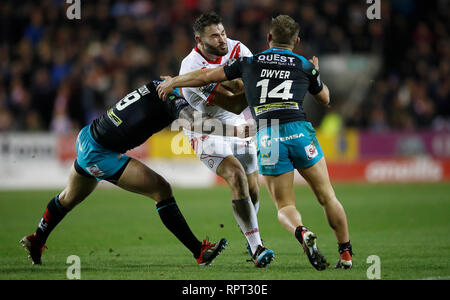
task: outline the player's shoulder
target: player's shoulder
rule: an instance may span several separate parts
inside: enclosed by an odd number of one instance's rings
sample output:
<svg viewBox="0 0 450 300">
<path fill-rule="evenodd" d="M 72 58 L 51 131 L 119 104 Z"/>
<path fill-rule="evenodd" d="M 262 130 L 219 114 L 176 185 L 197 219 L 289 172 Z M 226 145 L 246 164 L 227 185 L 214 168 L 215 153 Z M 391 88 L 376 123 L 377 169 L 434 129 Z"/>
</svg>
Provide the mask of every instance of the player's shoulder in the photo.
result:
<svg viewBox="0 0 450 300">
<path fill-rule="evenodd" d="M 229 50 L 228 54 L 230 58 L 247 57 L 252 56 L 253 54 L 245 44 L 238 40 L 234 40 L 229 38 L 227 38 L 227 45 Z"/>
<path fill-rule="evenodd" d="M 194 49 L 181 61 L 180 71 L 184 71 L 185 70 L 187 71 L 192 70 L 196 70 L 203 67 L 205 63 L 204 62 L 204 58 Z"/>
<path fill-rule="evenodd" d="M 199 58 L 198 55 L 197 51 L 194 50 L 196 49 L 192 49 L 190 53 L 182 60 L 182 64 L 198 63 L 202 63 L 201 62 L 200 56 Z"/>
<path fill-rule="evenodd" d="M 228 46 L 232 46 L 233 47 L 239 44 L 243 44 L 240 41 L 231 39 L 227 37 L 227 42 Z"/>
<path fill-rule="evenodd" d="M 315 68 L 313 64 L 304 56 L 291 51 L 287 51 L 290 52 L 288 53 L 295 57 L 301 61 L 302 69 L 305 71 L 310 71 Z"/>
</svg>

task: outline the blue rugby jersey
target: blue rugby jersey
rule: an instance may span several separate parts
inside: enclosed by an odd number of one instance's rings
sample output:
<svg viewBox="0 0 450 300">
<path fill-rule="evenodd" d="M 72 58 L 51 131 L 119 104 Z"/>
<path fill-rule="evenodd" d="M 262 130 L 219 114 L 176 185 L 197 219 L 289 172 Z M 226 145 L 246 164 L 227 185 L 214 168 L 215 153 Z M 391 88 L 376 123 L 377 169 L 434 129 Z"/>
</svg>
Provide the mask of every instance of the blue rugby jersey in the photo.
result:
<svg viewBox="0 0 450 300">
<path fill-rule="evenodd" d="M 305 95 L 307 91 L 314 95 L 320 92 L 323 88 L 320 78 L 319 71 L 315 68 L 313 64 L 304 57 L 285 49 L 272 48 L 251 57 L 243 57 L 229 62 L 224 68 L 227 79 L 230 80 L 237 78 L 242 78 L 245 88 L 246 98 L 254 118 L 257 122 L 258 126 L 263 126 L 265 122 L 258 122 L 263 119 L 269 121 L 273 119 L 279 119 L 279 124 L 297 121 L 306 121 L 306 115 L 303 110 L 302 106 Z"/>
</svg>

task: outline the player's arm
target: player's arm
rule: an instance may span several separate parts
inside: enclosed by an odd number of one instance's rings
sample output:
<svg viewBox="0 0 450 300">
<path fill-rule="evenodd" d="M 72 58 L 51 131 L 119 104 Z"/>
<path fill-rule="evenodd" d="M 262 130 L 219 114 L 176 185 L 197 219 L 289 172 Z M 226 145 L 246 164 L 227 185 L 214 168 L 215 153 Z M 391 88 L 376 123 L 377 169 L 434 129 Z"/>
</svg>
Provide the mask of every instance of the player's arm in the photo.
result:
<svg viewBox="0 0 450 300">
<path fill-rule="evenodd" d="M 240 114 L 248 105 L 246 100 L 242 82 L 240 79 L 238 79 L 231 81 L 225 81 L 220 84 L 216 89 L 214 94 L 209 103 L 216 105 L 226 110 L 236 114 Z M 235 82 L 239 80 L 242 83 Z"/>
<path fill-rule="evenodd" d="M 323 89 L 318 94 L 314 95 L 313 96 L 318 103 L 324 106 L 328 107 L 330 102 L 330 96 L 328 87 L 323 83 Z"/>
<path fill-rule="evenodd" d="M 322 82 L 321 81 L 318 73 L 316 74 L 313 71 L 312 76 L 311 82 L 310 84 L 309 91 L 313 96 L 318 103 L 324 106 L 329 106 L 330 100 L 330 93 L 328 87 Z M 317 57 L 313 55 L 313 58 L 309 60 L 314 66 L 317 71 L 318 72 L 319 68 L 319 62 Z"/>
<path fill-rule="evenodd" d="M 181 122 L 181 126 L 188 130 L 196 132 L 202 134 L 228 136 L 247 138 L 252 130 L 252 125 L 248 124 L 245 124 L 237 126 L 227 125 L 221 122 L 220 120 L 211 118 L 209 115 L 196 111 L 192 106 L 187 106 L 180 111 L 179 118 L 188 122 Z"/>
<path fill-rule="evenodd" d="M 160 77 L 166 80 L 159 85 L 158 84 L 157 91 L 161 99 L 165 99 L 175 88 L 180 87 L 197 87 L 204 86 L 211 83 L 216 82 L 221 82 L 227 80 L 224 70 L 224 66 L 212 69 L 203 69 L 195 71 L 174 77 L 166 76 L 162 76 Z"/>
</svg>

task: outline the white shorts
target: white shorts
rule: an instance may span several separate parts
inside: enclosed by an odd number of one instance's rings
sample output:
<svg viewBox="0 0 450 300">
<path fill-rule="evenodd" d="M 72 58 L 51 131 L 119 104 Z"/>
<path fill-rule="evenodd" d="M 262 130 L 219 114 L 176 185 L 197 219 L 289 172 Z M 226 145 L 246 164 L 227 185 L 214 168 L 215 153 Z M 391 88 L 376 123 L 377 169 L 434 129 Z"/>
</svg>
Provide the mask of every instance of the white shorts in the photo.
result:
<svg viewBox="0 0 450 300">
<path fill-rule="evenodd" d="M 215 135 L 206 135 L 191 131 L 184 130 L 184 132 L 188 138 L 195 153 L 208 168 L 215 173 L 217 173 L 217 169 L 221 162 L 228 156 L 234 156 L 239 160 L 247 174 L 251 174 L 258 170 L 257 167 L 257 162 L 256 147 L 252 138 L 248 138 L 244 139 L 236 137 L 227 137 Z"/>
</svg>

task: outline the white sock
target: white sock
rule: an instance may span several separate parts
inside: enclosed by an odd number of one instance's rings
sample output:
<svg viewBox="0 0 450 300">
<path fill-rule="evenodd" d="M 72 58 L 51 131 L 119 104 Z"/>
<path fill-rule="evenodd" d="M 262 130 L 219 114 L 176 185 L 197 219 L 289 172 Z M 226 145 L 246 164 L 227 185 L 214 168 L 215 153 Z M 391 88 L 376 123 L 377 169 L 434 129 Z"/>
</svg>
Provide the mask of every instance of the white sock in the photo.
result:
<svg viewBox="0 0 450 300">
<path fill-rule="evenodd" d="M 255 213 L 258 214 L 259 208 L 259 199 L 257 202 L 253 204 L 255 209 Z"/>
<path fill-rule="evenodd" d="M 232 203 L 233 211 L 235 218 L 246 238 L 251 248 L 252 253 L 255 253 L 258 245 L 262 245 L 262 242 L 260 236 L 257 218 L 255 208 L 249 196 L 247 198 L 239 200 L 233 200 Z"/>
</svg>

